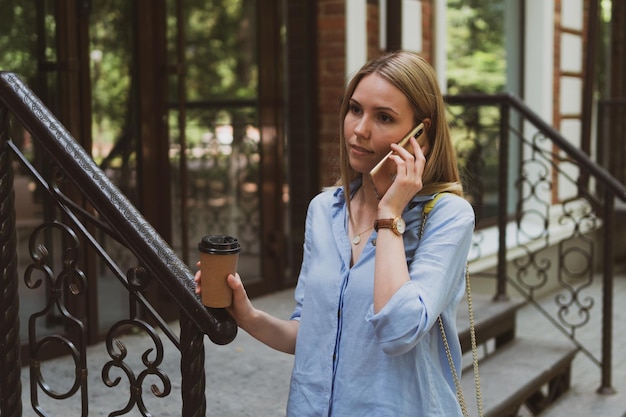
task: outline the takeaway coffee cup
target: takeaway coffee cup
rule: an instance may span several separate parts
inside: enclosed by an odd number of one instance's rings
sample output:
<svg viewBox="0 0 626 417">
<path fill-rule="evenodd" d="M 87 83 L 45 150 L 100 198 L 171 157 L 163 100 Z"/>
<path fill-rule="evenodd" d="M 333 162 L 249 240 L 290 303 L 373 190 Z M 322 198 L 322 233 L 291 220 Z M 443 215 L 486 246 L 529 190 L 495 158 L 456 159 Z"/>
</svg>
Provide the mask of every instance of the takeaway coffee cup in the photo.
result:
<svg viewBox="0 0 626 417">
<path fill-rule="evenodd" d="M 209 235 L 203 237 L 198 246 L 200 252 L 201 272 L 201 286 L 202 302 L 206 307 L 221 308 L 230 306 L 232 302 L 232 291 L 227 283 L 227 278 L 229 274 L 236 274 L 238 259 L 241 248 L 239 242 L 235 237 L 224 235 Z"/>
</svg>

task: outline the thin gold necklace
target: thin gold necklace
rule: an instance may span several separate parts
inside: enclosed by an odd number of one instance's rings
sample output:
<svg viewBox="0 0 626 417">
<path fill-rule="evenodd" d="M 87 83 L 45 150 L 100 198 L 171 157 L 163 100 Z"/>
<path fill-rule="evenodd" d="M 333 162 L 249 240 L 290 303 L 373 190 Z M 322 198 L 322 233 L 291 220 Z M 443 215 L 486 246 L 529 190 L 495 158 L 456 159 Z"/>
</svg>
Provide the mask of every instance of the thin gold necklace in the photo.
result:
<svg viewBox="0 0 626 417">
<path fill-rule="evenodd" d="M 353 237 L 351 241 L 354 246 L 359 245 L 361 242 L 361 234 L 362 234 L 374 228 L 371 226 L 364 230 L 362 232 L 358 233 Z"/>
<path fill-rule="evenodd" d="M 352 244 L 356 246 L 360 244 L 362 240 L 361 235 L 365 233 L 374 228 L 374 227 L 373 223 L 371 226 L 364 230 L 354 235 L 351 240 Z M 354 229 L 354 224 L 351 217 L 349 213 L 348 214 L 348 219 L 350 223 L 353 227 Z M 362 188 L 357 191 L 357 193 L 362 190 Z M 356 198 L 356 194 L 355 192 L 355 196 Z"/>
</svg>

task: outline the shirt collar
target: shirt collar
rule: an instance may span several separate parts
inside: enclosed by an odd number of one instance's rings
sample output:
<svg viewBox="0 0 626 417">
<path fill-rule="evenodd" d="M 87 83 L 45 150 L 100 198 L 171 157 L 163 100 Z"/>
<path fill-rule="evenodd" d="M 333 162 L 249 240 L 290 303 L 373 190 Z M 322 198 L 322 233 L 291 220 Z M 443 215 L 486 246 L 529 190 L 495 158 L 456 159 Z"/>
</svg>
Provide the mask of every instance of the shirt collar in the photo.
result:
<svg viewBox="0 0 626 417">
<path fill-rule="evenodd" d="M 408 204 L 404 212 L 413 210 L 416 207 L 427 201 L 432 200 L 436 194 L 430 194 L 426 195 L 418 195 L 414 196 Z M 335 205 L 340 206 L 344 205 L 346 203 L 346 199 L 344 187 L 341 186 L 336 188 L 333 194 L 335 198 Z M 359 177 L 350 183 L 351 194 L 354 195 L 354 194 L 362 184 L 362 179 Z"/>
</svg>

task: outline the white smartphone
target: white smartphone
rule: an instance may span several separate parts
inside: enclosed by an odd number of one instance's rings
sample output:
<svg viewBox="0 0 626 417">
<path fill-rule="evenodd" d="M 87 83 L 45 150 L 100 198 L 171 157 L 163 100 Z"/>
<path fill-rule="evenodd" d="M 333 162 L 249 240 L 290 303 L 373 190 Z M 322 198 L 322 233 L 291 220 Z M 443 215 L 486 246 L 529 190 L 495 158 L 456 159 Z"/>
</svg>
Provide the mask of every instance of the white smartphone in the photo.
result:
<svg viewBox="0 0 626 417">
<path fill-rule="evenodd" d="M 395 178 L 397 173 L 396 164 L 388 158 L 395 152 L 391 151 L 370 171 L 369 176 L 371 180 L 376 194 L 379 199 L 381 198 L 391 185 Z M 413 137 L 417 139 L 424 133 L 424 124 L 420 123 L 398 142 L 399 146 L 403 147 L 413 154 L 413 149 L 410 143 L 410 138 Z"/>
</svg>

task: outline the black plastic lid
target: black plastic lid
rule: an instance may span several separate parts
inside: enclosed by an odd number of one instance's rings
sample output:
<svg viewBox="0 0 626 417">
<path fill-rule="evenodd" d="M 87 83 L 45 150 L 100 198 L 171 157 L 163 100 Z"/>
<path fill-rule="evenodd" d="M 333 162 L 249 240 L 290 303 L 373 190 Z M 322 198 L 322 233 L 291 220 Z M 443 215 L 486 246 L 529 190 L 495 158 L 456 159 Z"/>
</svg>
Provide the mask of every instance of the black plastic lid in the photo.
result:
<svg viewBox="0 0 626 417">
<path fill-rule="evenodd" d="M 209 235 L 203 237 L 198 245 L 198 249 L 203 253 L 216 254 L 232 254 L 240 252 L 241 248 L 237 238 L 226 235 Z"/>
</svg>

